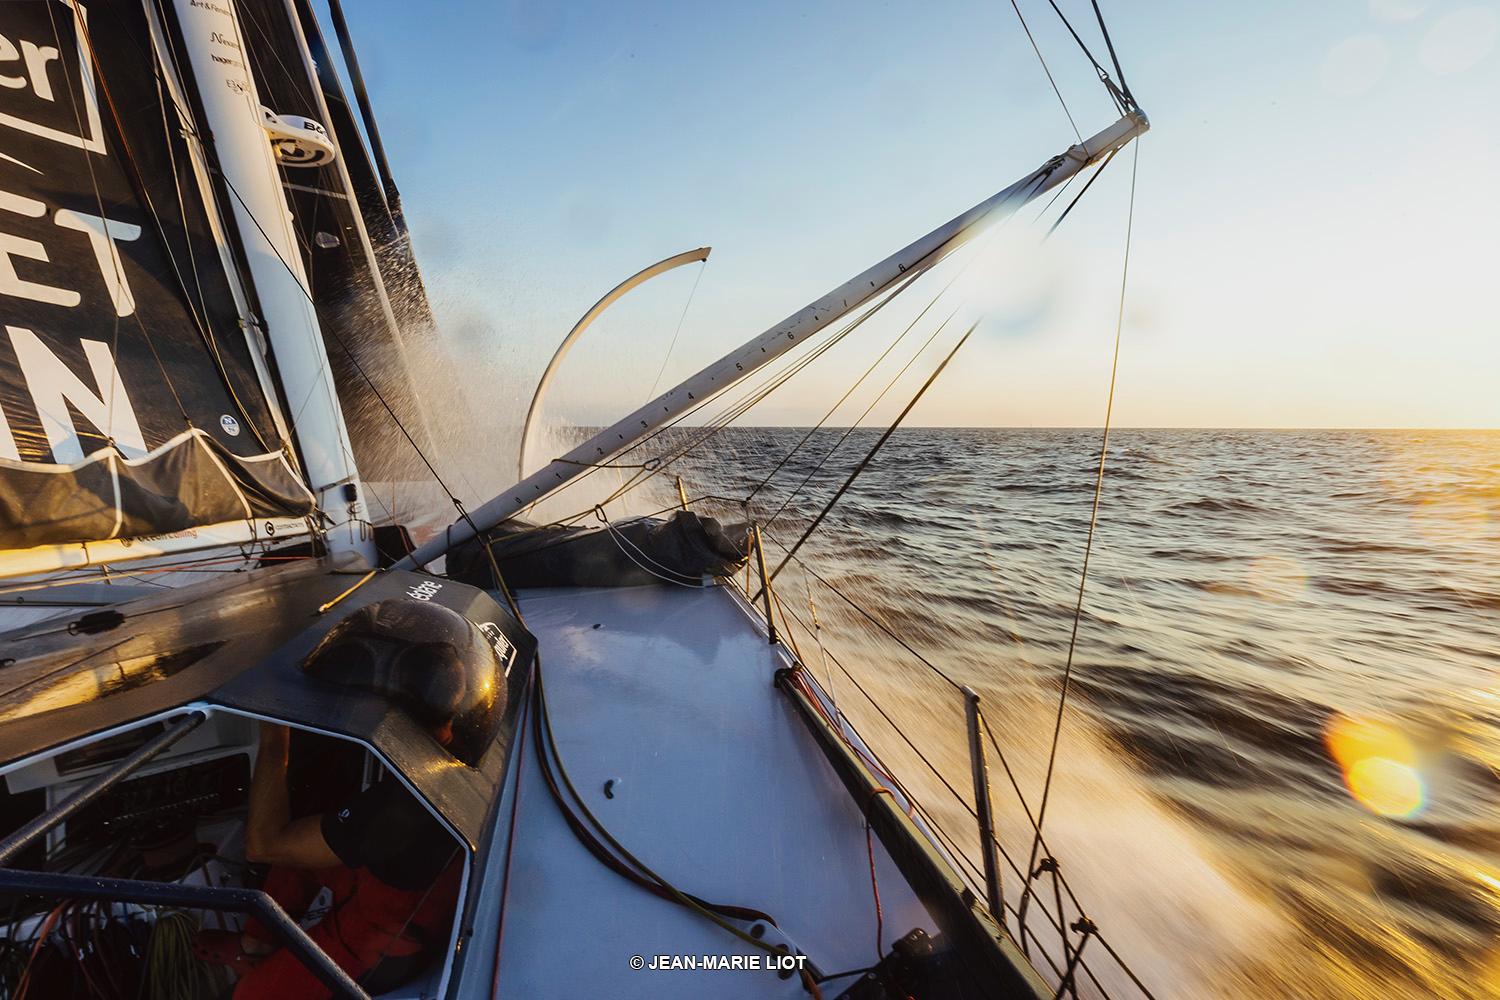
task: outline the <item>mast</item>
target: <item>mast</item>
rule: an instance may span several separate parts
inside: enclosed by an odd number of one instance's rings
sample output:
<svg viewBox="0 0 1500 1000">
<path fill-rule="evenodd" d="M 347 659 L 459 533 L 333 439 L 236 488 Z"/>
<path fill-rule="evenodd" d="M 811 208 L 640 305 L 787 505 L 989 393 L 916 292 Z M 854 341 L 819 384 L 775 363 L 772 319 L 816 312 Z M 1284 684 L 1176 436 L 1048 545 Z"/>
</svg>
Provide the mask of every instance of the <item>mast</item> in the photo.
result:
<svg viewBox="0 0 1500 1000">
<path fill-rule="evenodd" d="M 221 170 L 230 190 L 230 201 L 260 305 L 306 473 L 322 512 L 333 520 L 326 536 L 331 553 L 355 552 L 374 562 L 374 542 L 361 531 L 363 512 L 360 481 L 342 411 L 333 386 L 332 373 L 271 146 L 262 125 L 261 104 L 248 66 L 233 0 L 173 0 Z"/>
<path fill-rule="evenodd" d="M 1148 130 L 1150 124 L 1143 113 L 1134 110 L 1109 127 L 1069 149 L 1020 180 L 876 264 L 661 395 L 477 509 L 393 566 L 407 570 L 427 564 L 463 542 L 530 508 L 595 465 L 609 461 L 651 433 L 772 362 L 834 322 L 905 279 L 926 270 L 973 237 L 986 224 L 1011 213 Z"/>
<path fill-rule="evenodd" d="M 406 234 L 406 226 L 398 189 L 395 184 L 368 96 L 364 80 L 341 5 L 340 0 L 329 0 L 329 12 L 362 119 L 370 148 L 382 185 L 389 212 L 399 234 Z"/>
</svg>

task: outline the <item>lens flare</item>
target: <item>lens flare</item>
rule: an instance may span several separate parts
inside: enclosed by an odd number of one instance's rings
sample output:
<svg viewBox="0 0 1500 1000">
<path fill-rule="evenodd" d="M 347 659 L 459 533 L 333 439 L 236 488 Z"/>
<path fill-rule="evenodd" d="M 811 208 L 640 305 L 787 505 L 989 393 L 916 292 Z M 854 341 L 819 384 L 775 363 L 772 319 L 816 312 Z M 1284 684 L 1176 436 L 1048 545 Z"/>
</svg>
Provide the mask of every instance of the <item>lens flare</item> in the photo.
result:
<svg viewBox="0 0 1500 1000">
<path fill-rule="evenodd" d="M 1406 818 L 1415 815 L 1424 806 L 1426 791 L 1415 745 L 1403 734 L 1386 723 L 1336 715 L 1327 728 L 1326 741 L 1330 754 L 1342 769 L 1346 786 L 1356 801 L 1378 815 L 1394 818 Z"/>
</svg>

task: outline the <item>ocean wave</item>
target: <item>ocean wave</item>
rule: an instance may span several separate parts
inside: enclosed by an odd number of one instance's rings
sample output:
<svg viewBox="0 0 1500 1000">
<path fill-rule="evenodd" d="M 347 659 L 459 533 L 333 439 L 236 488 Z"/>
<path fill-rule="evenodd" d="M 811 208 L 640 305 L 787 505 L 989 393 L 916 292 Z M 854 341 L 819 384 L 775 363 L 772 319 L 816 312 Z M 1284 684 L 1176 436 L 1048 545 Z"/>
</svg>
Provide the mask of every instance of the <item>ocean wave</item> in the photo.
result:
<svg viewBox="0 0 1500 1000">
<path fill-rule="evenodd" d="M 1164 510 L 1169 513 L 1176 512 L 1243 513 L 1255 513 L 1263 510 L 1262 506 L 1248 499 L 1227 497 L 1203 497 L 1195 500 L 1181 501 L 1168 505 Z"/>
<path fill-rule="evenodd" d="M 1231 878 L 1302 933 L 1295 966 L 1279 940 L 1265 968 L 1203 996 L 1478 996 L 1470 972 L 1500 934 L 1497 894 L 1474 883 L 1475 871 L 1500 875 L 1500 782 L 1490 764 L 1449 747 L 1426 774 L 1424 808 L 1405 818 L 1380 817 L 1354 800 L 1324 741 L 1333 713 L 1387 717 L 1416 733 L 1453 718 L 1476 746 L 1500 740 L 1500 714 L 1490 698 L 1500 657 L 1500 587 L 1489 551 L 1500 542 L 1499 436 L 1456 432 L 1128 431 L 1113 440 L 1078 636 L 1068 718 L 1118 752 L 1135 776 L 1206 844 Z M 1023 697 L 1001 701 L 1006 711 L 1037 703 L 1047 733 L 1070 638 L 1098 456 L 1098 430 L 909 430 L 893 435 L 879 461 L 856 483 L 802 553 L 909 643 L 961 680 L 1009 695 L 1015 678 L 1024 678 Z M 813 582 L 825 642 L 850 669 L 903 692 L 892 710 L 918 744 L 958 746 L 947 781 L 964 788 L 968 775 L 954 695 L 860 615 Z M 805 431 L 731 431 L 722 464 L 706 457 L 693 482 L 756 482 Z M 777 524 L 776 537 L 791 542 L 842 478 L 842 472 L 812 485 Z M 1051 835 L 1081 846 L 1094 843 L 1099 811 L 1074 804 L 1073 826 Z M 796 483 L 841 431 L 816 431 L 811 459 L 778 474 Z M 902 775 L 919 795 L 947 793 L 922 775 Z M 806 594 L 790 580 L 777 591 L 803 614 Z M 1153 874 L 1167 893 L 1178 875 L 1169 863 Z M 1198 948 L 1195 923 L 1178 928 L 1184 949 Z M 1112 886 L 1084 884 L 1085 900 Z"/>
</svg>

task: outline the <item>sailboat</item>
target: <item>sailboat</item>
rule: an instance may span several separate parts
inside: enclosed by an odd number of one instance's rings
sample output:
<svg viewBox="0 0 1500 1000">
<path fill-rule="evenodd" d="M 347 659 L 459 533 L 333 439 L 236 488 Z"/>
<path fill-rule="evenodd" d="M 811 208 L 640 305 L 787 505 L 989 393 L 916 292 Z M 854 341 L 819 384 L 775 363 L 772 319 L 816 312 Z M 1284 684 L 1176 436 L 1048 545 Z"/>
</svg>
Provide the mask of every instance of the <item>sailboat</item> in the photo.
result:
<svg viewBox="0 0 1500 1000">
<path fill-rule="evenodd" d="M 608 501 L 587 508 L 603 525 L 539 522 L 537 505 L 603 468 L 650 479 L 692 446 L 712 447 L 708 405 L 742 412 L 999 220 L 1097 170 L 1150 127 L 1118 71 L 1094 63 L 1120 117 L 534 471 L 441 529 L 415 541 L 370 484 L 439 478 L 432 460 L 443 422 L 421 399 L 414 373 L 447 365 L 339 1 L 329 3 L 337 61 L 310 0 L 25 0 L 0 5 L 0 795 L 0 990 L 6 997 L 246 995 L 253 955 L 207 965 L 195 941 L 260 932 L 325 995 L 344 997 L 1049 997 L 1103 991 L 1083 952 L 1100 935 L 1080 910 L 1070 917 L 1044 862 L 1008 898 L 992 828 L 981 707 L 969 701 L 983 871 L 977 877 L 802 661 L 776 596 L 773 564 L 753 514 L 729 523 L 682 499 L 670 517 L 610 519 Z M 296 908 L 272 890 L 249 806 L 269 760 L 267 732 L 284 734 L 284 809 L 297 818 L 376 791 L 437 831 L 433 872 L 379 955 L 357 961 L 327 944 L 341 896 Z M 1038 911 L 1054 924 L 1043 944 Z"/>
</svg>

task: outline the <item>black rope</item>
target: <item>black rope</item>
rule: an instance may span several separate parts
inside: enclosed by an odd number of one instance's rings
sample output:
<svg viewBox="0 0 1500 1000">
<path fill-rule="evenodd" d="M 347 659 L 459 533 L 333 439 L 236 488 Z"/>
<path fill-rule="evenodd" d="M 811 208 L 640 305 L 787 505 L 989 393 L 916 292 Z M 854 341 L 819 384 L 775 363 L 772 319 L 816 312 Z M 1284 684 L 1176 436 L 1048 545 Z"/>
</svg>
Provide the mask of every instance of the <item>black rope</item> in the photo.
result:
<svg viewBox="0 0 1500 1000">
<path fill-rule="evenodd" d="M 545 784 L 569 827 L 583 846 L 611 870 L 658 897 L 685 905 L 685 900 L 729 918 L 748 921 L 763 921 L 772 926 L 778 926 L 769 914 L 752 908 L 712 903 L 691 894 L 669 888 L 665 880 L 643 864 L 604 829 L 581 799 L 562 765 L 553 733 L 540 671 L 537 671 L 534 688 L 533 737 L 538 750 L 538 761 Z M 563 786 L 570 794 L 564 797 Z M 559 769 L 554 772 L 554 761 Z"/>
<path fill-rule="evenodd" d="M 1107 75 L 1106 71 L 1074 28 L 1055 0 L 1048 0 L 1049 4 L 1060 19 L 1074 40 L 1098 73 L 1102 75 Z"/>
<path fill-rule="evenodd" d="M 845 392 L 803 436 L 751 490 L 742 502 L 747 505 L 768 485 L 775 476 L 831 417 L 849 397 L 873 372 L 878 366 L 914 327 L 937 301 L 945 286 L 917 315 Z"/>
<path fill-rule="evenodd" d="M 1101 81 L 1119 110 L 1123 112 L 1133 105 L 1132 101 L 1114 84 L 1105 68 L 1096 58 L 1074 28 L 1055 0 L 1048 0 L 1050 5 L 1092 65 Z"/>
<path fill-rule="evenodd" d="M 856 419 L 845 429 L 834 444 L 784 499 L 764 525 L 768 528 L 774 524 L 793 501 L 842 446 L 874 408 L 897 383 L 947 326 L 957 311 L 954 311 L 934 331 L 906 363 L 887 383 Z"/>
<path fill-rule="evenodd" d="M 1088 180 L 1049 228 L 1044 238 L 1050 237 L 1067 217 L 1119 151 L 1118 148 L 1111 151 L 1096 170 L 1091 174 Z"/>
<path fill-rule="evenodd" d="M 792 545 L 776 568 L 767 578 L 766 585 L 771 583 L 822 522 L 848 489 L 874 458 L 882 447 L 967 341 L 978 324 L 977 320 L 959 340 L 895 419 L 851 472 L 847 478 L 796 542 Z"/>
<path fill-rule="evenodd" d="M 651 869 L 617 840 L 589 809 L 569 777 L 557 748 L 539 665 L 535 669 L 535 737 L 538 748 L 538 759 L 548 788 L 569 827 L 585 848 L 607 867 L 649 892 L 699 914 L 750 946 L 774 955 L 784 954 L 784 947 L 753 936 L 728 922 L 732 919 L 778 926 L 770 915 L 750 907 L 712 903 L 685 892 Z M 800 971 L 804 989 L 815 998 L 822 997 L 810 967 Z M 558 774 L 577 811 L 565 799 L 551 771 L 549 755 L 558 767 Z"/>
<path fill-rule="evenodd" d="M 1120 89 L 1131 106 L 1135 106 L 1135 102 L 1125 78 L 1110 35 L 1099 5 L 1098 0 L 1092 0 L 1092 5 L 1102 34 L 1118 79 Z"/>
</svg>

